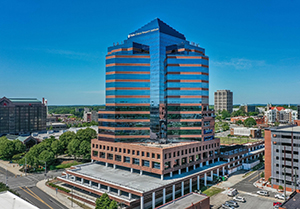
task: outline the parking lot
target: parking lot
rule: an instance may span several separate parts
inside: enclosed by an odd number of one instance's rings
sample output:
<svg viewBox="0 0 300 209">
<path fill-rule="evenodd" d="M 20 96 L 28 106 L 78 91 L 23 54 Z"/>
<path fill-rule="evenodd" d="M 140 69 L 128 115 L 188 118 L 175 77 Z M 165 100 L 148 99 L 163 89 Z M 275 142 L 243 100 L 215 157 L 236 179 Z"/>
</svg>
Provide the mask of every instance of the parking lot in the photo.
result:
<svg viewBox="0 0 300 209">
<path fill-rule="evenodd" d="M 238 202 L 239 206 L 238 208 L 241 209 L 273 209 L 273 200 L 266 198 L 258 196 L 254 196 L 246 194 L 241 194 L 240 192 L 239 196 L 245 197 L 246 201 L 247 202 L 243 203 Z"/>
</svg>

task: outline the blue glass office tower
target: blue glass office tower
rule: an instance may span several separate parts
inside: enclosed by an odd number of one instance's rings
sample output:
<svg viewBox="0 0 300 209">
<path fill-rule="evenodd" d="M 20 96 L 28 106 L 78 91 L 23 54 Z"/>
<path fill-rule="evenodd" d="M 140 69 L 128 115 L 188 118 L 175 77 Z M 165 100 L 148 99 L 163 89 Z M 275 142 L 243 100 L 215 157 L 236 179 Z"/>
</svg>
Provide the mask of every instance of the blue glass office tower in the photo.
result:
<svg viewBox="0 0 300 209">
<path fill-rule="evenodd" d="M 127 39 L 123 43 L 112 46 L 108 48 L 108 53 L 106 57 L 106 109 L 99 112 L 99 140 L 118 142 L 147 141 L 189 141 L 193 140 L 202 141 L 207 141 L 213 139 L 214 129 L 214 125 L 213 112 L 208 109 L 209 76 L 208 59 L 204 49 L 186 40 L 185 36 L 163 22 L 159 19 L 155 19 L 129 35 Z"/>
</svg>

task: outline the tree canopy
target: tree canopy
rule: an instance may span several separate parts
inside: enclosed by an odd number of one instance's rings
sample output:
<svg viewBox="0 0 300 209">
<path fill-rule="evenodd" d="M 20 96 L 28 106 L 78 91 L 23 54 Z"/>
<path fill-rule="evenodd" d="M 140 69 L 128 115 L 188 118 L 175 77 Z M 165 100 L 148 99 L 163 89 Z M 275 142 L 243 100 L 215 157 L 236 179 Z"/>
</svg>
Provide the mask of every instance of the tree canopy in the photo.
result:
<svg viewBox="0 0 300 209">
<path fill-rule="evenodd" d="M 21 153 L 25 151 L 26 147 L 21 141 L 17 140 L 12 141 L 7 139 L 6 137 L 0 137 L 0 158 L 3 159 L 7 160 L 11 160 L 14 155 L 17 154 Z"/>
<path fill-rule="evenodd" d="M 95 209 L 118 209 L 118 205 L 116 201 L 114 200 L 110 200 L 108 195 L 105 192 L 99 199 L 98 197 L 96 201 L 96 205 Z"/>
<path fill-rule="evenodd" d="M 255 119 L 250 117 L 251 118 L 247 118 L 244 122 L 244 126 L 248 127 L 252 127 L 252 126 L 256 125 L 256 123 Z"/>
<path fill-rule="evenodd" d="M 223 120 L 231 116 L 229 112 L 225 110 L 224 109 L 221 113 L 222 117 Z"/>
</svg>

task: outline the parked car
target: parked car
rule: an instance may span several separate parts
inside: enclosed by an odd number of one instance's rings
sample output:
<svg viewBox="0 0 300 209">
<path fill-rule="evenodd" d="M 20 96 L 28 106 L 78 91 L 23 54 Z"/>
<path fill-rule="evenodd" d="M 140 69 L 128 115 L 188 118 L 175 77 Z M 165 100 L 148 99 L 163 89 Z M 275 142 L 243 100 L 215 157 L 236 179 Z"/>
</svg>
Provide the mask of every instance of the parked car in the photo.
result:
<svg viewBox="0 0 300 209">
<path fill-rule="evenodd" d="M 268 191 L 260 190 L 261 191 L 257 191 L 257 195 L 258 194 L 262 196 L 269 196 L 269 192 Z"/>
<path fill-rule="evenodd" d="M 276 193 L 275 198 L 283 200 L 285 200 L 284 194 L 277 194 Z"/>
<path fill-rule="evenodd" d="M 227 195 L 232 197 L 236 195 L 238 193 L 237 189 L 231 188 L 227 191 Z"/>
<path fill-rule="evenodd" d="M 273 209 L 278 209 L 281 205 L 283 203 L 278 202 L 274 202 L 273 205 Z"/>
<path fill-rule="evenodd" d="M 225 203 L 226 204 L 222 204 L 222 208 L 225 209 L 233 209 L 235 208 L 231 206 Z"/>
<path fill-rule="evenodd" d="M 233 207 L 238 207 L 239 206 L 237 202 L 232 200 L 228 201 L 225 202 L 225 203 Z"/>
<path fill-rule="evenodd" d="M 233 197 L 233 201 L 234 200 L 238 202 L 246 202 L 245 198 L 240 196 L 237 196 Z"/>
</svg>

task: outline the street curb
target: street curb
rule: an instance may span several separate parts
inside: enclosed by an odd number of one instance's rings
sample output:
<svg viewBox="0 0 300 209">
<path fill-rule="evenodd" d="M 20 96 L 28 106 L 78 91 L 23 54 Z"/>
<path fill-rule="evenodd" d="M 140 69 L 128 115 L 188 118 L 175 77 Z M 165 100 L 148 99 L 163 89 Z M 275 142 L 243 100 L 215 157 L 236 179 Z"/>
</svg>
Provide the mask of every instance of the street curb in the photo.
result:
<svg viewBox="0 0 300 209">
<path fill-rule="evenodd" d="M 38 182 L 37 182 L 36 186 L 44 192 L 59 202 L 66 207 L 70 209 L 72 208 L 68 205 L 63 201 L 62 201 L 56 196 L 50 193 L 48 192 L 50 191 L 44 190 L 46 189 L 42 186 L 41 185 L 41 184 L 45 186 L 46 187 L 45 183 L 46 181 L 47 180 L 42 180 Z M 65 198 L 67 199 L 67 195 L 66 197 L 65 195 L 60 193 L 60 195 L 61 195 Z"/>
</svg>

